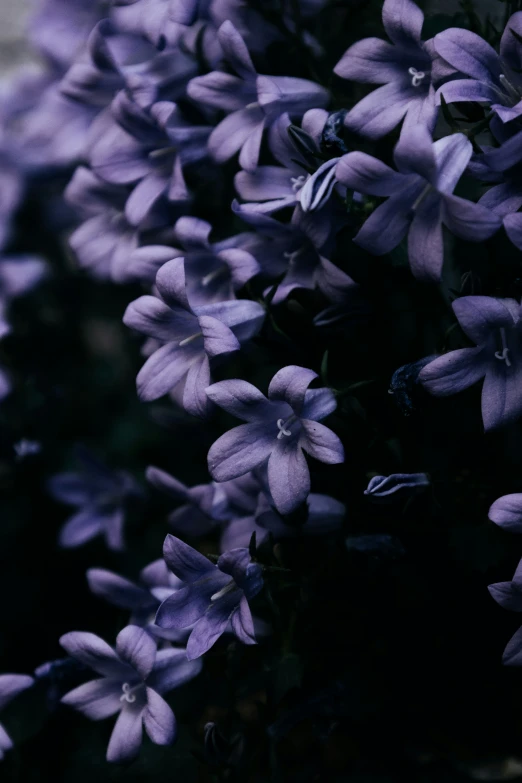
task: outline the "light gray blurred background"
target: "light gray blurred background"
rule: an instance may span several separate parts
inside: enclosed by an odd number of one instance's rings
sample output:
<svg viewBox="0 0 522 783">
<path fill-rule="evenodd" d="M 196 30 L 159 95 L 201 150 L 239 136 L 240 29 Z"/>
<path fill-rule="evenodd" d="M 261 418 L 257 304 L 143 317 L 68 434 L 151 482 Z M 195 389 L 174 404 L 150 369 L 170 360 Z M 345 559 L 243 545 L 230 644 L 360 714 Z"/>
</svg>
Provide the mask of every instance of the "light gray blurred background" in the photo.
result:
<svg viewBox="0 0 522 783">
<path fill-rule="evenodd" d="M 25 42 L 25 24 L 31 0 L 0 0 L 0 74 L 3 75 L 7 72 L 17 67 L 28 59 L 28 48 Z"/>
</svg>

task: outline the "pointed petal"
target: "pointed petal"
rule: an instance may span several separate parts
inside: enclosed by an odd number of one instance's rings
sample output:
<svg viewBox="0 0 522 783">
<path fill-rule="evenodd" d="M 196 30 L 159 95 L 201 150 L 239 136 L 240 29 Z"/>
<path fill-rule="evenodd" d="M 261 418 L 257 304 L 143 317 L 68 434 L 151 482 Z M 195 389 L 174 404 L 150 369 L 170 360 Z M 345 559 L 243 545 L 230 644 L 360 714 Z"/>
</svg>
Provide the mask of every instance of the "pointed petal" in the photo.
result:
<svg viewBox="0 0 522 783">
<path fill-rule="evenodd" d="M 265 421 L 258 423 L 250 423 L 238 426 L 221 436 L 211 447 L 208 454 L 208 465 L 210 473 L 215 480 L 220 482 L 239 477 L 263 463 L 269 455 L 277 441 L 277 429 L 276 422 L 274 419 L 272 431 Z"/>
<path fill-rule="evenodd" d="M 351 189 L 368 195 L 385 196 L 390 196 L 404 185 L 404 176 L 395 171 L 379 160 L 365 153 L 357 151 L 344 155 L 337 164 L 336 173 L 337 180 Z"/>
<path fill-rule="evenodd" d="M 164 544 L 163 551 L 165 560 L 170 570 L 180 579 L 185 582 L 192 583 L 206 575 L 214 573 L 217 570 L 213 563 L 197 551 L 174 536 L 170 534 L 166 537 Z"/>
<path fill-rule="evenodd" d="M 431 362 L 422 369 L 419 375 L 419 380 L 430 393 L 436 396 L 449 396 L 464 390 L 476 383 L 484 377 L 488 366 L 488 360 L 482 348 L 466 348 L 449 352 Z"/>
<path fill-rule="evenodd" d="M 239 342 L 229 327 L 216 318 L 206 315 L 199 316 L 199 324 L 203 337 L 205 350 L 208 356 L 212 357 L 239 350 L 240 346 Z"/>
<path fill-rule="evenodd" d="M 305 501 L 310 491 L 310 476 L 308 466 L 300 445 L 294 438 L 285 438 L 276 441 L 268 462 L 268 479 L 270 491 L 276 507 L 281 514 L 288 514 L 295 510 L 301 503 Z"/>
<path fill-rule="evenodd" d="M 130 303 L 127 308 L 122 321 L 126 326 L 150 337 L 166 342 L 174 340 L 182 340 L 198 331 L 196 318 L 190 313 L 178 307 L 174 310 L 156 297 L 145 295 Z"/>
<path fill-rule="evenodd" d="M 68 519 L 62 528 L 59 534 L 59 546 L 66 548 L 73 548 L 82 545 L 104 531 L 104 526 L 106 519 L 106 511 L 95 506 L 90 506 L 80 511 Z"/>
<path fill-rule="evenodd" d="M 151 688 L 147 688 L 147 706 L 144 711 L 143 716 L 143 723 L 147 734 L 153 743 L 160 745 L 168 745 L 172 743 L 176 736 L 176 720 L 173 712 L 169 706 L 161 696 Z"/>
<path fill-rule="evenodd" d="M 188 661 L 186 655 L 185 649 L 168 648 L 158 651 L 155 666 L 146 683 L 158 693 L 163 694 L 180 686 L 198 676 L 202 669 L 202 661 Z"/>
<path fill-rule="evenodd" d="M 131 668 L 120 660 L 114 649 L 96 635 L 88 632 L 69 632 L 61 637 L 59 641 L 62 647 L 73 657 L 89 668 L 106 677 L 124 679 L 133 673 Z"/>
<path fill-rule="evenodd" d="M 503 496 L 495 501 L 490 508 L 488 513 L 489 519 L 498 525 L 512 532 L 518 533 L 522 531 L 522 494 L 516 493 Z"/>
<path fill-rule="evenodd" d="M 360 82 L 381 84 L 400 79 L 404 74 L 404 67 L 397 49 L 392 44 L 377 38 L 365 38 L 352 45 L 345 53 L 334 69 L 335 74 L 344 79 L 348 79 Z"/>
<path fill-rule="evenodd" d="M 436 50 L 440 56 L 458 70 L 476 80 L 488 83 L 495 82 L 502 72 L 502 68 L 499 57 L 492 47 L 488 44 L 478 35 L 468 30 L 460 28 L 450 28 L 435 36 L 434 43 Z"/>
<path fill-rule="evenodd" d="M 126 662 L 136 670 L 143 679 L 148 676 L 154 665 L 156 654 L 156 643 L 145 629 L 139 627 L 134 625 L 129 625 L 122 630 L 118 635 L 116 641 L 116 651 L 121 659 Z"/>
<path fill-rule="evenodd" d="M 504 361 L 495 360 L 488 368 L 482 390 L 482 414 L 485 431 L 489 431 L 510 423 L 522 415 L 522 396 L 520 392 L 522 385 L 522 362 L 516 360 L 509 368 Z"/>
<path fill-rule="evenodd" d="M 143 712 L 143 706 L 137 706 L 134 704 L 128 704 L 122 709 L 112 732 L 107 751 L 107 761 L 112 762 L 122 762 L 127 761 L 135 757 L 138 753 L 141 746 L 143 729 L 143 724 L 142 720 Z"/>
<path fill-rule="evenodd" d="M 420 42 L 421 32 L 424 20 L 424 16 L 420 8 L 411 0 L 385 0 L 382 13 L 383 23 L 387 34 L 396 46 L 411 46 L 413 42 Z"/>
<path fill-rule="evenodd" d="M 324 463 L 331 464 L 338 464 L 344 462 L 344 449 L 340 440 L 329 428 L 315 421 L 305 419 L 301 419 L 301 425 L 304 431 L 304 435 L 300 439 L 301 447 L 309 454 L 316 459 Z"/>
<path fill-rule="evenodd" d="M 247 599 L 243 596 L 238 607 L 233 613 L 231 618 L 232 630 L 239 640 L 244 644 L 250 645 L 257 644 L 257 640 L 255 639 L 254 626 L 251 611 Z"/>
<path fill-rule="evenodd" d="M 441 200 L 437 192 L 428 196 L 420 205 L 415 214 L 408 235 L 408 255 L 412 272 L 417 279 L 429 282 L 436 282 L 440 280 L 442 270 L 444 254 L 441 213 Z"/>
<path fill-rule="evenodd" d="M 268 394 L 270 400 L 275 400 L 287 402 L 292 408 L 296 414 L 300 413 L 304 403 L 306 393 L 311 382 L 318 377 L 314 371 L 294 365 L 290 365 L 278 371 L 273 377 L 269 385 Z"/>
<path fill-rule="evenodd" d="M 154 604 L 154 600 L 149 591 L 113 572 L 104 569 L 92 568 L 86 572 L 88 584 L 92 593 L 106 600 L 110 603 L 118 607 L 129 610 L 133 610 L 139 607 Z"/>
<path fill-rule="evenodd" d="M 74 708 L 92 720 L 100 720 L 109 717 L 119 711 L 122 706 L 121 698 L 122 694 L 122 681 L 105 678 L 87 682 L 64 695 L 60 702 Z"/>
<path fill-rule="evenodd" d="M 251 384 L 241 380 L 229 380 L 216 383 L 207 388 L 206 393 L 213 402 L 234 416 L 248 422 L 254 422 L 261 418 L 270 417 L 273 406 L 259 390 Z"/>
</svg>

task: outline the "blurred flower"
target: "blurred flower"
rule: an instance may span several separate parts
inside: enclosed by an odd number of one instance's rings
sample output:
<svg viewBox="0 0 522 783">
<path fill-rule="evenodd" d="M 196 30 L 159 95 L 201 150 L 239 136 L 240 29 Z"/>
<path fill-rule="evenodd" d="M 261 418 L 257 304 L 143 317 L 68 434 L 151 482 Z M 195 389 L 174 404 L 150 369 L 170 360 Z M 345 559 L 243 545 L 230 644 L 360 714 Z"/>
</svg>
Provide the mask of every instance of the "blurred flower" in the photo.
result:
<svg viewBox="0 0 522 783">
<path fill-rule="evenodd" d="M 418 473 L 414 474 L 394 474 L 387 476 L 375 476 L 371 478 L 367 488 L 364 493 L 374 500 L 391 500 L 415 494 L 430 485 L 430 480 L 427 474 L 423 473 Z"/>
<path fill-rule="evenodd" d="M 20 693 L 32 686 L 34 682 L 33 678 L 27 675 L 11 674 L 0 675 L 0 711 L 13 699 Z M 3 759 L 5 752 L 9 750 L 13 747 L 12 741 L 0 723 L 0 760 Z"/>
</svg>

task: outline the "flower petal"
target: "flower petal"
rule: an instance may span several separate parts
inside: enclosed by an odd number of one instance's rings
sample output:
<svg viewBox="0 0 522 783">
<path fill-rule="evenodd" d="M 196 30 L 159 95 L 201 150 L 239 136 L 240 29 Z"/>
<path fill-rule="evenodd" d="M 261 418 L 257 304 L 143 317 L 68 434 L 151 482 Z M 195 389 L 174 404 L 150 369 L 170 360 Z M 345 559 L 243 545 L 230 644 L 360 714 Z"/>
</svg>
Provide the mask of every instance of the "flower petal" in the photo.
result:
<svg viewBox="0 0 522 783">
<path fill-rule="evenodd" d="M 404 176 L 395 171 L 379 160 L 363 152 L 355 151 L 344 155 L 339 161 L 336 168 L 336 174 L 337 180 L 351 189 L 365 194 L 379 196 L 390 196 L 404 185 Z"/>
<path fill-rule="evenodd" d="M 253 422 L 261 418 L 269 418 L 274 407 L 257 388 L 248 382 L 240 380 L 228 380 L 215 383 L 207 388 L 206 392 L 209 398 L 216 404 L 234 416 L 248 422 Z"/>
<path fill-rule="evenodd" d="M 114 714 L 122 708 L 121 698 L 122 694 L 122 682 L 118 680 L 112 680 L 104 677 L 103 679 L 93 680 L 83 684 L 64 695 L 60 702 L 74 708 L 92 720 L 101 720 Z"/>
<path fill-rule="evenodd" d="M 165 540 L 163 550 L 164 558 L 170 570 L 180 579 L 185 582 L 191 583 L 196 581 L 206 575 L 214 573 L 217 569 L 213 563 L 201 554 L 184 542 L 169 533 Z"/>
<path fill-rule="evenodd" d="M 424 16 L 420 8 L 411 0 L 385 0 L 382 13 L 383 23 L 387 34 L 393 42 L 398 46 L 411 46 L 413 42 L 420 42 L 421 31 L 424 21 Z"/>
<path fill-rule="evenodd" d="M 285 438 L 277 441 L 268 462 L 268 479 L 270 491 L 276 507 L 281 514 L 288 514 L 295 510 L 301 503 L 305 501 L 310 491 L 310 476 L 308 466 L 299 442 L 294 438 Z"/>
<path fill-rule="evenodd" d="M 287 402 L 296 414 L 300 413 L 304 403 L 307 390 L 311 382 L 318 377 L 317 373 L 309 369 L 294 365 L 290 365 L 279 370 L 273 377 L 270 383 L 268 391 L 268 396 L 270 400 L 274 400 Z"/>
<path fill-rule="evenodd" d="M 241 425 L 232 429 L 219 438 L 211 447 L 208 454 L 208 465 L 210 473 L 215 480 L 221 482 L 239 477 L 262 464 L 268 457 L 277 442 L 277 428 L 276 419 L 273 420 L 273 431 L 269 422 L 265 421 Z"/>
<path fill-rule="evenodd" d="M 449 396 L 464 390 L 476 383 L 485 376 L 488 365 L 488 359 L 482 348 L 466 348 L 449 352 L 431 362 L 422 369 L 419 375 L 419 380 L 430 393 L 436 396 Z"/>
<path fill-rule="evenodd" d="M 165 693 L 178 687 L 198 676 L 202 669 L 202 661 L 188 661 L 186 655 L 185 649 L 173 648 L 166 648 L 158 651 L 154 668 L 146 683 L 155 691 L 160 694 Z"/>
<path fill-rule="evenodd" d="M 97 636 L 88 632 L 69 632 L 61 637 L 59 641 L 62 647 L 73 657 L 89 668 L 106 677 L 125 678 L 132 675 L 133 671 L 129 665 L 121 661 L 113 648 Z"/>
<path fill-rule="evenodd" d="M 420 280 L 431 282 L 440 281 L 444 255 L 441 212 L 441 199 L 437 192 L 433 192 L 426 197 L 416 211 L 408 235 L 408 256 L 413 275 Z"/>
<path fill-rule="evenodd" d="M 434 43 L 436 50 L 440 56 L 458 70 L 476 80 L 488 83 L 495 82 L 502 72 L 502 68 L 499 57 L 493 48 L 478 35 L 468 30 L 460 28 L 450 28 L 435 36 Z"/>
<path fill-rule="evenodd" d="M 345 120 L 346 127 L 353 132 L 374 139 L 380 138 L 388 133 L 398 125 L 406 113 L 411 99 L 409 93 L 405 93 L 403 86 L 395 81 L 375 90 L 358 102 L 349 112 Z"/>
<path fill-rule="evenodd" d="M 172 710 L 162 697 L 152 688 L 148 687 L 146 692 L 147 694 L 147 705 L 143 713 L 143 722 L 145 730 L 152 742 L 158 745 L 169 745 L 175 740 L 176 734 L 176 720 Z"/>
<path fill-rule="evenodd" d="M 513 532 L 522 532 L 522 494 L 516 493 L 503 496 L 495 501 L 490 508 L 488 514 L 490 520 L 502 527 Z"/>
<path fill-rule="evenodd" d="M 20 693 L 32 686 L 35 680 L 29 675 L 15 674 L 4 674 L 0 676 L 0 710 L 4 708 L 8 703 Z"/>
<path fill-rule="evenodd" d="M 500 217 L 482 205 L 474 203 L 453 195 L 446 195 L 443 200 L 442 220 L 452 233 L 461 238 L 470 241 L 481 242 L 491 237 L 503 224 Z"/>
<path fill-rule="evenodd" d="M 254 626 L 251 611 L 245 596 L 242 596 L 239 606 L 232 614 L 231 619 L 232 630 L 239 640 L 244 644 L 250 645 L 257 644 L 257 640 L 255 639 Z"/>
<path fill-rule="evenodd" d="M 485 431 L 489 431 L 510 423 L 522 415 L 522 396 L 520 392 L 522 385 L 522 362 L 516 360 L 510 367 L 503 361 L 495 360 L 488 368 L 482 391 L 482 414 Z"/>
<path fill-rule="evenodd" d="M 121 711 L 114 727 L 109 743 L 106 757 L 108 762 L 120 762 L 127 761 L 135 757 L 138 753 L 141 746 L 143 730 L 143 706 L 137 702 L 133 704 L 126 704 Z"/>
<path fill-rule="evenodd" d="M 134 610 L 139 607 L 151 605 L 154 605 L 154 600 L 149 591 L 127 579 L 105 569 L 91 568 L 86 573 L 87 579 L 91 592 L 96 595 L 103 598 L 117 607 L 129 610 Z"/>
<path fill-rule="evenodd" d="M 404 66 L 396 47 L 385 41 L 372 37 L 358 41 L 349 48 L 334 68 L 334 73 L 339 77 L 365 83 L 371 83 L 382 84 L 399 80 L 404 74 Z"/>
<path fill-rule="evenodd" d="M 340 440 L 329 428 L 315 421 L 311 421 L 306 419 L 301 419 L 301 425 L 306 435 L 300 439 L 301 447 L 309 454 L 316 459 L 324 463 L 331 464 L 338 464 L 344 462 L 344 449 Z"/>
<path fill-rule="evenodd" d="M 156 644 L 146 630 L 134 625 L 129 625 L 122 630 L 118 635 L 116 641 L 116 651 L 120 658 L 134 668 L 144 680 L 148 676 L 154 665 L 156 654 Z"/>
<path fill-rule="evenodd" d="M 59 534 L 59 546 L 66 548 L 73 548 L 82 545 L 96 536 L 104 532 L 104 527 L 107 517 L 107 511 L 96 506 L 90 506 L 83 509 L 68 519 L 62 528 Z"/>
</svg>

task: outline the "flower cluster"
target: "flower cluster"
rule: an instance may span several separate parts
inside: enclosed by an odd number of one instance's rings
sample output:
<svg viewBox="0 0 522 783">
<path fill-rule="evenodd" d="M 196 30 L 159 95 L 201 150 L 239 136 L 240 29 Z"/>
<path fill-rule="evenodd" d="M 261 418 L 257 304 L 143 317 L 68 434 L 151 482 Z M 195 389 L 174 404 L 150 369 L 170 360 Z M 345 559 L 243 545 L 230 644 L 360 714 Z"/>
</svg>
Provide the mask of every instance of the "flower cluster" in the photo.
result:
<svg viewBox="0 0 522 783">
<path fill-rule="evenodd" d="M 85 448 L 80 450 L 81 471 L 64 470 L 46 479 L 48 496 L 75 509 L 57 534 L 61 549 L 96 547 L 100 536 L 110 553 L 109 568 L 90 566 L 85 577 L 92 594 L 127 614 L 113 648 L 93 633 L 72 631 L 60 637 L 74 675 L 59 682 L 57 699 L 95 721 L 117 715 L 107 750 L 108 762 L 126 762 L 138 755 L 144 731 L 156 745 L 170 745 L 176 738 L 176 717 L 164 695 L 199 676 L 209 655 L 240 671 L 236 653 L 256 644 L 269 652 L 259 668 L 269 672 L 291 660 L 300 635 L 308 633 L 304 605 L 315 618 L 327 597 L 328 566 L 310 575 L 318 560 L 312 548 L 328 553 L 336 575 L 366 557 L 373 565 L 403 557 L 408 548 L 393 534 L 372 528 L 437 494 L 437 482 L 420 449 L 407 461 L 391 434 L 377 447 L 378 408 L 390 403 L 380 377 L 382 364 L 400 413 L 441 411 L 444 397 L 456 395 L 479 417 L 479 398 L 460 394 L 481 383 L 481 437 L 515 427 L 522 417 L 522 325 L 519 275 L 522 223 L 522 10 L 512 14 L 497 37 L 450 26 L 428 39 L 423 11 L 411 0 L 383 0 L 381 21 L 387 38 L 369 37 L 327 52 L 317 20 L 335 4 L 320 0 L 275 3 L 238 0 L 40 0 L 29 33 L 41 60 L 37 70 L 21 74 L 0 95 L 0 339 L 11 333 L 11 301 L 53 274 L 16 223 L 38 202 L 39 218 L 77 266 L 79 283 L 120 298 L 123 338 L 140 345 L 135 388 L 127 388 L 129 405 L 175 424 L 169 448 L 185 461 L 173 473 L 149 464 L 155 440 L 140 430 L 144 445 L 127 471 L 112 467 L 131 446 L 135 434 L 126 432 L 106 463 Z M 428 333 L 398 352 L 401 366 L 388 358 L 384 333 L 382 357 L 365 348 L 364 339 L 375 330 L 375 312 L 388 307 L 387 282 L 404 287 L 389 321 L 400 321 L 410 302 L 433 318 Z M 212 718 L 205 726 L 205 752 L 228 771 L 244 752 L 241 732 L 228 741 Z M 516 533 L 522 531 L 522 495 L 511 493 L 493 502 L 489 520 Z M 521 566 L 511 581 L 490 585 L 492 597 L 503 607 L 522 612 Z M 0 708 L 35 682 L 29 675 L 0 675 Z M 172 504 L 165 529 L 149 550 L 148 519 L 167 498 Z M 522 666 L 522 628 L 505 648 L 504 663 Z M 498 279 L 490 270 L 501 255 L 492 245 L 516 260 Z M 462 248 L 482 256 L 476 268 L 461 275 Z M 377 387 L 365 412 L 356 397 L 359 388 Z M 360 483 L 349 475 L 366 460 L 376 461 Z M 0 400 L 11 390 L 11 378 L 0 364 Z M 36 682 L 48 681 L 55 662 L 35 670 Z M 40 453 L 24 436 L 17 457 Z M 0 759 L 13 743 L 0 725 Z M 49 394 L 60 400 L 68 394 L 58 382 Z M 365 439 L 360 455 L 352 450 L 352 437 Z M 38 411 L 39 397 L 28 393 L 28 408 Z"/>
</svg>

